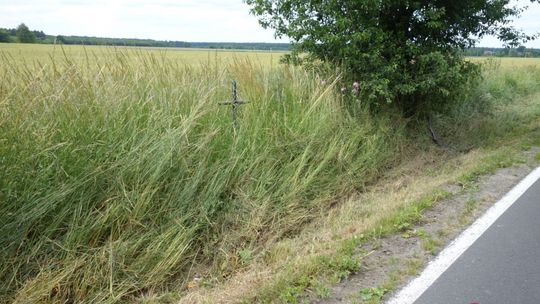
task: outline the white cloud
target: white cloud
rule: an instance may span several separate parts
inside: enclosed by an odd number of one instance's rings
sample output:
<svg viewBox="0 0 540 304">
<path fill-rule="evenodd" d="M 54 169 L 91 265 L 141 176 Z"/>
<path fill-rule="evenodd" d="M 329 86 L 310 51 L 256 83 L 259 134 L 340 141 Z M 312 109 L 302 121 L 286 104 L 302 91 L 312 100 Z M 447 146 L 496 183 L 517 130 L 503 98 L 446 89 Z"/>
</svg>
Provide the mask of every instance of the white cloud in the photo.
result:
<svg viewBox="0 0 540 304">
<path fill-rule="evenodd" d="M 204 41 L 253 42 L 274 42 L 273 33 L 260 27 L 255 16 L 249 15 L 249 7 L 240 0 L 159 0 L 155 1 L 147 0 L 92 0 L 42 0 L 38 1 L 20 0 L 16 2 L 9 0 L 0 0 L 0 9 L 2 16 L 0 27 L 15 27 L 22 22 L 26 23 L 31 29 L 42 30 L 49 34 L 100 36 L 105 37 L 148 38 L 163 40 Z"/>
<path fill-rule="evenodd" d="M 249 7 L 241 0 L 80 0 L 0 0 L 0 10 L 2 14 L 0 21 L 0 27 L 15 27 L 23 21 L 32 29 L 41 30 L 49 34 L 78 35 L 133 38 L 147 38 L 163 40 L 202 41 L 259 42 L 275 42 L 272 31 L 262 29 L 254 16 L 249 15 Z M 540 32 L 540 4 L 532 4 L 527 0 L 513 0 L 514 4 L 531 6 L 520 18 L 513 24 L 529 33 Z M 493 37 L 488 37 L 479 44 L 483 46 L 501 46 L 502 44 Z M 540 48 L 540 40 L 528 43 L 527 46 Z"/>
</svg>

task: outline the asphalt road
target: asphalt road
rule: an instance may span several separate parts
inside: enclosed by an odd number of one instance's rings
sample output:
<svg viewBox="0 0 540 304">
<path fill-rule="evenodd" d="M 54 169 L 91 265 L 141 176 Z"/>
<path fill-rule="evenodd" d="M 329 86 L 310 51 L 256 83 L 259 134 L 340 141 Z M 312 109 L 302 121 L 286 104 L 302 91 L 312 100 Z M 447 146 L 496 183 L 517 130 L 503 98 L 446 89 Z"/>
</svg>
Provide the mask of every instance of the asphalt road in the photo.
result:
<svg viewBox="0 0 540 304">
<path fill-rule="evenodd" d="M 487 231 L 483 234 L 413 303 L 417 304 L 468 304 L 472 303 L 485 304 L 540 304 L 540 180 L 537 180 L 506 212 L 499 217 Z"/>
</svg>

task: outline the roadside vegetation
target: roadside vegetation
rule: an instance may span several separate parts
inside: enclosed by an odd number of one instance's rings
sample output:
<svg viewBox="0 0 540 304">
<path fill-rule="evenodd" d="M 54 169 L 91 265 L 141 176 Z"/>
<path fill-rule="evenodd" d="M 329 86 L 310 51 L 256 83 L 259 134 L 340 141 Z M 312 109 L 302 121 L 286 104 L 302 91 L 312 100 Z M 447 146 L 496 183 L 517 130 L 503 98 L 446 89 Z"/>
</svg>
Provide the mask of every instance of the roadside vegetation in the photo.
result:
<svg viewBox="0 0 540 304">
<path fill-rule="evenodd" d="M 8 54 L 2 54 L 0 89 L 1 99 L 0 194 L 1 298 L 23 302 L 56 301 L 92 302 L 117 301 L 135 298 L 150 290 L 157 290 L 186 283 L 195 265 L 209 266 L 212 272 L 227 276 L 250 261 L 265 246 L 296 232 L 306 223 L 354 189 L 360 189 L 376 179 L 380 171 L 394 163 L 405 143 L 404 124 L 392 124 L 392 116 L 372 117 L 364 110 L 356 111 L 354 116 L 343 108 L 344 99 L 336 88 L 337 76 L 323 79 L 302 69 L 283 66 L 273 68 L 256 66 L 253 62 L 242 60 L 220 66 L 207 62 L 198 67 L 182 65 L 164 56 L 117 50 L 110 56 L 75 62 L 68 57 L 25 64 L 12 63 Z M 228 106 L 219 106 L 217 102 L 230 100 L 230 79 L 236 79 L 240 85 L 239 96 L 251 102 L 243 106 L 235 129 Z"/>
<path fill-rule="evenodd" d="M 323 299 L 329 295 L 329 288 L 351 273 L 362 272 L 363 259 L 373 252 L 357 250 L 363 244 L 375 244 L 385 237 L 410 233 L 412 227 L 422 223 L 424 212 L 450 195 L 446 187 L 450 185 L 460 185 L 460 191 L 474 191 L 476 181 L 482 176 L 523 162 L 522 152 L 540 145 L 538 130 L 540 126 L 540 92 L 536 83 L 540 76 L 539 62 L 530 61 L 524 66 L 515 66 L 510 60 L 485 63 L 483 71 L 483 80 L 479 86 L 473 89 L 465 102 L 444 117 L 437 117 L 437 127 L 445 132 L 444 138 L 452 148 L 448 150 L 442 150 L 431 144 L 425 124 L 414 130 L 408 129 L 411 135 L 417 134 L 408 143 L 412 145 L 399 156 L 399 162 L 395 167 L 381 172 L 380 180 L 360 192 L 355 192 L 309 224 L 297 235 L 284 239 L 264 251 L 259 259 L 254 259 L 247 269 L 240 271 L 226 282 L 218 284 L 211 288 L 201 288 L 189 293 L 182 299 L 181 303 L 199 302 L 206 303 L 225 301 L 239 302 L 242 298 L 246 303 L 255 302 L 302 303 L 310 299 Z M 421 270 L 422 264 L 419 260 L 414 259 L 407 262 L 408 268 L 389 275 L 388 281 L 380 286 L 365 286 L 351 302 L 379 303 L 381 294 L 394 290 L 404 275 L 413 275 Z M 432 252 L 435 239 L 423 238 L 422 243 L 424 249 Z M 465 203 L 464 213 L 471 212 L 475 201 Z M 517 82 L 518 86 L 504 84 Z"/>
<path fill-rule="evenodd" d="M 349 85 L 338 72 L 323 74 L 297 67 L 264 63 L 239 57 L 224 61 L 203 54 L 197 64 L 186 65 L 169 53 L 111 48 L 103 53 L 80 49 L 84 56 L 72 56 L 57 47 L 54 56 L 45 51 L 26 61 L 15 60 L 17 53 L 31 50 L 35 46 L 21 46 L 1 52 L 0 66 L 0 248 L 0 298 L 4 302 L 74 302 L 78 303 L 151 301 L 168 302 L 176 300 L 218 302 L 226 296 L 230 300 L 294 302 L 307 289 L 315 289 L 324 296 L 326 286 L 315 279 L 323 274 L 335 281 L 358 269 L 359 261 L 350 258 L 355 246 L 369 236 L 389 234 L 419 217 L 422 211 L 445 194 L 436 191 L 411 203 L 382 201 L 377 205 L 358 203 L 369 221 L 340 237 L 339 246 L 330 246 L 322 240 L 308 252 L 291 244 L 297 236 L 315 235 L 314 222 L 342 230 L 344 221 L 334 224 L 327 213 L 349 204 L 350 198 L 363 193 L 419 154 L 435 158 L 449 154 L 432 146 L 423 120 L 404 118 L 397 110 L 372 115 L 372 109 L 350 93 L 341 93 L 341 86 Z M 433 123 L 450 146 L 484 155 L 511 137 L 527 138 L 540 113 L 540 71 L 536 60 L 517 69 L 495 60 L 485 64 L 484 79 L 463 92 L 464 100 L 436 118 Z M 230 99 L 230 80 L 238 80 L 240 98 L 251 102 L 241 106 L 235 129 L 230 107 L 217 105 Z M 237 291 L 213 299 L 215 290 L 227 291 L 226 282 L 237 282 L 242 274 L 257 276 L 237 285 Z M 465 181 L 483 172 L 467 166 L 461 172 Z M 366 290 L 362 297 L 379 297 L 379 290 Z M 259 279 L 265 271 L 273 276 Z"/>
</svg>

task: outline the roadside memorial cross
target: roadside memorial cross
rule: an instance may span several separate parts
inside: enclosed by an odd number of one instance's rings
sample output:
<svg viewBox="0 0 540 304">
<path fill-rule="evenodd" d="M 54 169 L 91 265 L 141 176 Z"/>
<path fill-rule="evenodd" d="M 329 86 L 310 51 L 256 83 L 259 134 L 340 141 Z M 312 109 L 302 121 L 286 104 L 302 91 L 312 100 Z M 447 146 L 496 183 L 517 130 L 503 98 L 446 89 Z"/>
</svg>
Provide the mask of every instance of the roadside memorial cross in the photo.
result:
<svg viewBox="0 0 540 304">
<path fill-rule="evenodd" d="M 235 131 L 237 128 L 237 114 L 238 108 L 239 106 L 250 102 L 248 101 L 242 101 L 238 99 L 237 88 L 237 84 L 235 80 L 233 80 L 232 83 L 232 101 L 222 102 L 219 103 L 219 105 L 231 105 L 232 113 L 232 117 Z"/>
</svg>

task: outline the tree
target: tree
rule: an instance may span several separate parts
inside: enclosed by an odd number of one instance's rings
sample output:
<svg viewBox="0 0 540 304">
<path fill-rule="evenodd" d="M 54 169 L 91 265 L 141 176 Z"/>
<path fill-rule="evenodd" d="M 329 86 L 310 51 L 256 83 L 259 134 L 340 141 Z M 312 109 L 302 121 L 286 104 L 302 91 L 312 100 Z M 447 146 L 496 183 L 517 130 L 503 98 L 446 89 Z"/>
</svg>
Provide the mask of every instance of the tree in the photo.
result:
<svg viewBox="0 0 540 304">
<path fill-rule="evenodd" d="M 446 103 L 457 96 L 460 88 L 479 71 L 473 64 L 463 60 L 461 50 L 474 46 L 477 41 L 486 35 L 495 35 L 511 47 L 533 38 L 513 28 L 509 23 L 510 18 L 519 16 L 523 9 L 509 6 L 509 0 L 469 0 L 465 1 L 445 0 L 264 0 L 245 0 L 251 8 L 251 13 L 259 17 L 262 27 L 274 29 L 277 37 L 289 36 L 294 50 L 285 60 L 295 63 L 310 61 L 322 61 L 342 66 L 352 80 L 360 81 L 359 93 L 372 104 L 396 103 L 407 113 L 415 113 L 421 110 L 439 109 Z"/>
<path fill-rule="evenodd" d="M 65 38 L 63 38 L 65 37 L 61 35 L 57 35 L 55 38 L 54 43 L 57 44 L 65 44 L 66 42 Z"/>
<path fill-rule="evenodd" d="M 17 27 L 17 31 L 16 34 L 19 40 L 19 42 L 24 43 L 34 43 L 36 39 L 35 35 L 34 35 L 24 23 L 22 23 Z"/>
<path fill-rule="evenodd" d="M 46 34 L 42 31 L 32 31 L 32 32 L 35 36 L 38 39 L 42 40 L 46 39 Z"/>
<path fill-rule="evenodd" d="M 0 29 L 0 43 L 4 42 L 8 42 L 10 41 L 10 37 L 8 32 L 2 29 Z"/>
</svg>

